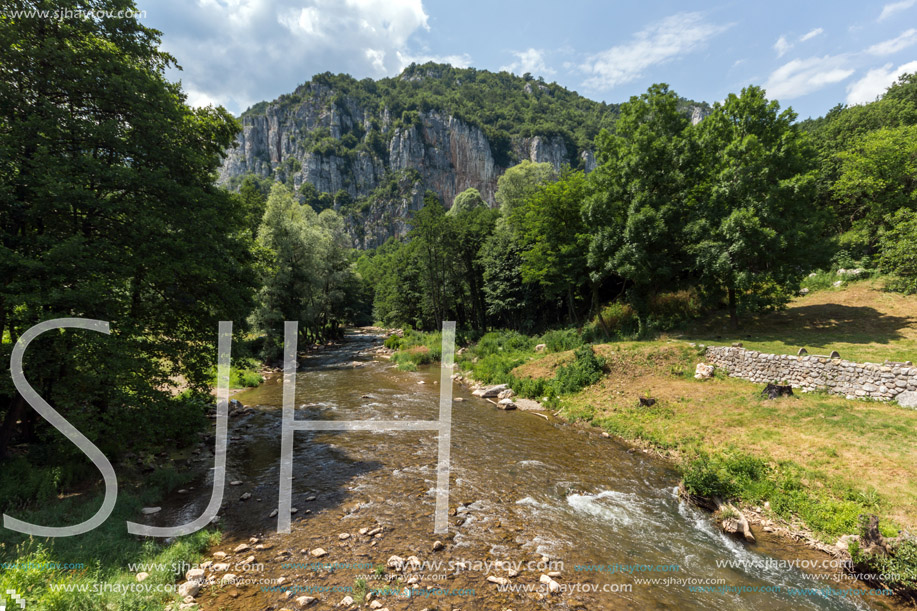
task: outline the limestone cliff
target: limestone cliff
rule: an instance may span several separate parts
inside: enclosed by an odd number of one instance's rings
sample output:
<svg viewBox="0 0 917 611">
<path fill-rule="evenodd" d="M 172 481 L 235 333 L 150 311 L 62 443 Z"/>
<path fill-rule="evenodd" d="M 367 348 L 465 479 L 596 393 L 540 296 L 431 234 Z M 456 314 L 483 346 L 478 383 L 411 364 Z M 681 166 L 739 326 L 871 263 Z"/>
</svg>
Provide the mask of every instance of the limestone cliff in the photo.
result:
<svg viewBox="0 0 917 611">
<path fill-rule="evenodd" d="M 457 194 L 470 187 L 476 188 L 492 206 L 498 178 L 509 167 L 524 159 L 549 163 L 558 169 L 565 164 L 591 171 L 595 164 L 593 153 L 586 146 L 578 147 L 570 134 L 557 134 L 556 121 L 543 121 L 553 127 L 540 135 L 536 125 L 516 134 L 513 129 L 492 130 L 490 138 L 482 121 L 465 119 L 448 107 L 448 103 L 415 105 L 397 103 L 406 94 L 366 95 L 371 85 L 361 80 L 359 89 L 346 80 L 344 88 L 317 77 L 291 94 L 260 104 L 243 114 L 241 134 L 220 169 L 219 183 L 233 187 L 247 173 L 281 180 L 297 191 L 304 182 L 312 183 L 318 191 L 334 194 L 344 191 L 360 206 L 343 211 L 348 218 L 357 247 L 375 247 L 392 235 L 404 235 L 411 212 L 421 206 L 425 190 L 435 191 L 448 208 Z M 512 76 L 511 85 L 519 88 L 513 93 L 530 98 L 536 95 L 548 97 L 560 87 L 543 85 L 533 89 L 525 80 Z M 398 183 L 401 197 L 377 197 L 376 191 L 388 182 Z M 420 180 L 406 180 L 403 171 L 415 170 Z M 592 102 L 599 110 L 611 107 Z M 564 95 L 577 95 L 562 89 Z"/>
</svg>

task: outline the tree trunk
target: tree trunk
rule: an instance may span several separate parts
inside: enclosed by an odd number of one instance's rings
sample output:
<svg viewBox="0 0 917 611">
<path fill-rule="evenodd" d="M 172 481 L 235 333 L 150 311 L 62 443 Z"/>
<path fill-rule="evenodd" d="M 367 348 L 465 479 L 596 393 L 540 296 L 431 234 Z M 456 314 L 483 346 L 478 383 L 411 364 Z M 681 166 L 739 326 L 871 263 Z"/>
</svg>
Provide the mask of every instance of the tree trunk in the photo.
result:
<svg viewBox="0 0 917 611">
<path fill-rule="evenodd" d="M 5 417 L 2 426 L 0 426 L 0 459 L 6 458 L 9 445 L 16 427 L 16 424 L 22 416 L 26 404 L 23 397 L 17 392 L 15 396 L 10 403 Z"/>
<path fill-rule="evenodd" d="M 567 295 L 570 318 L 572 323 L 578 323 L 578 316 L 577 318 L 574 302 L 574 297 L 572 287 L 568 287 Z"/>
<path fill-rule="evenodd" d="M 590 280 L 590 286 L 592 298 L 592 308 L 606 337 L 610 337 L 610 330 L 603 316 L 601 304 L 600 305 L 598 294 L 598 284 Z"/>
<path fill-rule="evenodd" d="M 739 321 L 737 313 L 736 292 L 734 286 L 730 286 L 727 290 L 728 298 L 728 307 L 730 319 L 730 327 L 734 330 L 739 328 Z"/>
</svg>

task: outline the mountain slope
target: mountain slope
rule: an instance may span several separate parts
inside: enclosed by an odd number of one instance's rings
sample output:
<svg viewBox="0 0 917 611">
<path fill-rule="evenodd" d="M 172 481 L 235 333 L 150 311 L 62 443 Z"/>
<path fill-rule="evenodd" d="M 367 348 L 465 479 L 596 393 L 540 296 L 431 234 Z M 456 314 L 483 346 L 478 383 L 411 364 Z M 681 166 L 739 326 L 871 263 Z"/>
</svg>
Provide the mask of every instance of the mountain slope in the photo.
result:
<svg viewBox="0 0 917 611">
<path fill-rule="evenodd" d="M 347 218 L 356 246 L 376 247 L 390 236 L 405 234 L 410 213 L 420 207 L 425 190 L 435 191 L 448 207 L 457 194 L 472 186 L 492 205 L 498 177 L 508 168 L 524 159 L 591 170 L 595 163 L 591 148 L 593 139 L 602 128 L 613 128 L 618 106 L 592 101 L 553 83 L 548 84 L 538 79 L 430 63 L 407 67 L 398 77 L 359 81 L 347 75 L 321 74 L 276 100 L 257 104 L 242 114 L 243 131 L 220 170 L 220 183 L 234 188 L 248 172 L 282 181 L 298 191 L 308 182 L 320 193 L 334 194 L 333 203 Z M 706 106 L 686 104 L 686 113 L 704 113 Z"/>
</svg>

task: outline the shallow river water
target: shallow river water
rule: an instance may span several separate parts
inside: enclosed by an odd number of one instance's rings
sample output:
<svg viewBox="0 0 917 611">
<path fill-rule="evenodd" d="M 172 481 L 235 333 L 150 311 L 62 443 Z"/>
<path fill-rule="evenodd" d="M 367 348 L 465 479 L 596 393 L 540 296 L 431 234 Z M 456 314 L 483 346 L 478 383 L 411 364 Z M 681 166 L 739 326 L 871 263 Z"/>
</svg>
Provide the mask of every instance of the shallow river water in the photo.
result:
<svg viewBox="0 0 917 611">
<path fill-rule="evenodd" d="M 719 532 L 709 514 L 680 502 L 676 492 L 679 476 L 666 462 L 584 428 L 519 410 L 507 412 L 455 385 L 453 411 L 449 534 L 435 536 L 433 520 L 436 486 L 437 433 L 428 431 L 350 432 L 299 432 L 295 433 L 292 534 L 278 534 L 271 513 L 277 506 L 283 376 L 277 375 L 258 388 L 235 395 L 252 413 L 231 421 L 227 481 L 240 480 L 242 485 L 228 486 L 221 517 L 227 534 L 220 546 L 239 581 L 233 586 L 205 588 L 196 600 L 205 609 L 296 609 L 299 596 L 316 597 L 309 609 L 331 609 L 344 598 L 377 589 L 376 598 L 388 609 L 502 610 L 547 609 L 886 609 L 886 600 L 852 594 L 853 583 L 824 580 L 787 564 L 799 560 L 831 560 L 827 556 L 756 531 L 759 542 L 751 547 Z M 372 354 L 381 337 L 354 333 L 343 344 L 309 357 L 297 377 L 296 418 L 335 420 L 434 420 L 439 414 L 439 368 L 404 373 Z M 189 492 L 169 499 L 156 523 L 175 524 L 198 515 L 208 500 L 211 480 L 200 478 Z M 426 565 L 412 570 L 381 569 L 392 555 L 416 557 Z M 539 580 L 550 571 L 560 590 L 552 594 Z M 508 579 L 509 588 L 487 581 L 488 576 Z M 510 561 L 519 573 L 493 564 L 497 561 Z M 239 543 L 250 543 L 251 549 L 233 554 Z M 318 559 L 309 552 L 320 547 L 328 553 Z M 359 534 L 381 526 L 379 535 Z M 198 460 L 213 460 L 206 450 Z M 444 549 L 432 549 L 438 539 Z"/>
</svg>

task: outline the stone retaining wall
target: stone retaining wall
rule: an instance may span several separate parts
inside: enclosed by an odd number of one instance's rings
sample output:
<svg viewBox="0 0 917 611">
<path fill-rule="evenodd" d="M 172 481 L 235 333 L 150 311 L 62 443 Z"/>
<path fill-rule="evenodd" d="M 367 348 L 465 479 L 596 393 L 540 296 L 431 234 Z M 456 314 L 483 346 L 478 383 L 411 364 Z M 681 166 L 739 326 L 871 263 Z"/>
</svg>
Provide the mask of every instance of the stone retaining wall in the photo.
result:
<svg viewBox="0 0 917 611">
<path fill-rule="evenodd" d="M 824 390 L 832 394 L 845 395 L 848 399 L 867 398 L 879 400 L 891 400 L 904 391 L 917 391 L 917 368 L 907 363 L 887 363 L 883 365 L 872 363 L 860 363 L 825 356 L 811 355 L 798 356 L 769 354 L 737 347 L 708 346 L 706 350 L 706 358 L 709 363 L 725 370 L 729 376 L 736 377 L 759 383 L 786 383 L 805 392 Z"/>
</svg>

